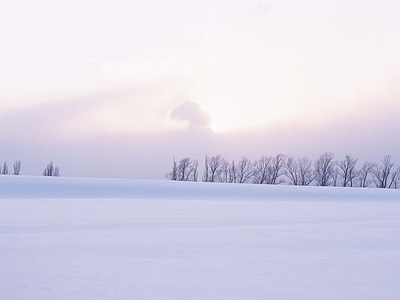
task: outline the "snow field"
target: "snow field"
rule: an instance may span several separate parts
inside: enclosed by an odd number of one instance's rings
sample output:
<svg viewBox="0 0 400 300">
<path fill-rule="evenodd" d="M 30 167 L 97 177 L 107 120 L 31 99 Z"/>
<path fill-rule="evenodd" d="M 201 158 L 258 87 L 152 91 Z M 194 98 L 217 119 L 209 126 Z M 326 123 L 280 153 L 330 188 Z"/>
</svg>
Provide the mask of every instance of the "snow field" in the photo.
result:
<svg viewBox="0 0 400 300">
<path fill-rule="evenodd" d="M 400 292 L 399 282 L 400 276 L 400 196 L 399 191 L 382 191 L 375 189 L 306 188 L 245 185 L 240 187 L 230 185 L 196 184 L 178 184 L 165 181 L 146 181 L 90 180 L 27 178 L 0 178 L 0 299 L 398 299 Z M 43 189 L 38 191 L 33 183 L 41 184 Z M 86 193 L 85 197 L 73 198 L 73 190 L 78 196 Z"/>
</svg>

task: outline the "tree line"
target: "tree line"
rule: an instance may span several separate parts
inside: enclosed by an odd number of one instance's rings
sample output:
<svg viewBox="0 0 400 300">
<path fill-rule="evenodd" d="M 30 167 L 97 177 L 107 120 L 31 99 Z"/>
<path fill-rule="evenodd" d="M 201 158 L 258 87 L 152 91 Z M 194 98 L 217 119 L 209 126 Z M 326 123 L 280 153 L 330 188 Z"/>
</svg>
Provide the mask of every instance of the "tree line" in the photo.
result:
<svg viewBox="0 0 400 300">
<path fill-rule="evenodd" d="M 59 166 L 58 168 L 53 162 L 50 162 L 46 167 L 43 172 L 43 176 L 56 176 L 56 177 L 60 176 Z M 13 167 L 13 171 L 12 175 L 20 175 L 22 165 L 20 160 L 14 162 Z M 0 164 L 0 174 L 3 175 L 9 175 L 11 174 L 6 161 L 5 161 L 2 168 Z"/>
<path fill-rule="evenodd" d="M 19 175 L 21 170 L 21 164 L 20 160 L 16 161 L 15 161 L 13 165 L 13 175 Z M 0 166 L 0 174 L 3 175 L 8 175 L 10 174 L 10 170 L 9 169 L 6 160 L 1 168 L 1 164 Z"/>
<path fill-rule="evenodd" d="M 368 161 L 363 164 L 359 169 L 357 166 L 359 160 L 350 155 L 346 155 L 343 159 L 335 160 L 333 153 L 326 152 L 314 160 L 304 157 L 297 158 L 280 154 L 273 156 L 263 156 L 256 161 L 252 161 L 246 157 L 242 157 L 239 161 L 228 161 L 220 155 L 212 156 L 205 155 L 204 166 L 204 170 L 200 181 L 207 182 L 238 183 L 269 184 L 285 184 L 308 186 L 308 185 L 354 187 L 367 187 L 373 184 L 378 188 L 394 188 L 396 189 L 400 187 L 400 165 L 396 168 L 391 155 L 386 155 L 379 164 Z M 184 181 L 199 181 L 198 166 L 198 160 L 187 157 L 177 161 L 173 158 L 172 169 L 166 176 L 169 180 Z"/>
</svg>

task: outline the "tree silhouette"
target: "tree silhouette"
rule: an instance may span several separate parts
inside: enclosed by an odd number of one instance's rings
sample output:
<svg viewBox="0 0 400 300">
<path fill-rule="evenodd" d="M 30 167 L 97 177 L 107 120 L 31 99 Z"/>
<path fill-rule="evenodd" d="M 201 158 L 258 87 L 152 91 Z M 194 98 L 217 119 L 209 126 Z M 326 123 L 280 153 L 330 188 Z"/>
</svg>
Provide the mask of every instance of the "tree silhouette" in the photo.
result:
<svg viewBox="0 0 400 300">
<path fill-rule="evenodd" d="M 43 172 L 43 176 L 53 176 L 57 177 L 60 176 L 59 169 L 57 166 L 55 166 L 53 162 L 50 162 L 44 170 Z"/>
</svg>

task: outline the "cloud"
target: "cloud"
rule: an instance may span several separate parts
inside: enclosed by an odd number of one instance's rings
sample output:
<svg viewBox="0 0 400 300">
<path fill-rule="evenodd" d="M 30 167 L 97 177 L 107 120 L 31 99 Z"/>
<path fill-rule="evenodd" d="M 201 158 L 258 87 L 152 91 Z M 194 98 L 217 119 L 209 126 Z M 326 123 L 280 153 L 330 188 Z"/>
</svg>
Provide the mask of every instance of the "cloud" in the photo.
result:
<svg viewBox="0 0 400 300">
<path fill-rule="evenodd" d="M 129 106 L 122 106 L 135 119 L 140 115 L 138 122 L 145 122 L 146 118 L 159 118 L 164 122 L 167 115 L 177 123 L 187 122 L 189 126 L 201 130 L 165 130 L 168 122 L 162 123 L 159 130 L 149 132 L 120 130 L 94 130 L 86 134 L 84 130 L 85 126 L 64 133 L 65 127 L 89 115 L 99 107 L 109 107 L 109 103 L 116 105 L 126 93 L 134 99 L 148 90 L 111 91 L 73 99 L 67 99 L 11 111 L 0 112 L 0 163 L 6 161 L 10 167 L 15 160 L 22 160 L 22 175 L 41 175 L 46 164 L 52 161 L 60 168 L 62 176 L 104 177 L 114 177 L 163 179 L 165 174 L 170 171 L 173 155 L 178 159 L 189 157 L 202 161 L 203 156 L 220 154 L 230 161 L 240 159 L 243 155 L 254 161 L 263 155 L 270 156 L 282 153 L 298 157 L 306 156 L 313 160 L 326 151 L 335 153 L 335 159 L 341 159 L 348 153 L 359 159 L 359 168 L 366 159 L 378 163 L 385 154 L 392 154 L 397 166 L 400 162 L 400 147 L 397 129 L 400 125 L 400 92 L 395 84 L 389 95 L 380 97 L 370 96 L 360 96 L 358 108 L 336 116 L 335 120 L 316 125 L 311 123 L 282 121 L 264 128 L 255 128 L 216 133 L 206 129 L 211 124 L 207 112 L 196 102 L 183 95 L 168 103 L 164 103 L 166 108 L 159 114 L 137 108 L 138 112 L 129 110 Z M 141 102 L 147 108 L 149 101 L 155 96 L 151 95 Z M 199 169 L 200 175 L 203 167 L 200 163 Z M 169 93 L 168 99 L 174 98 Z M 164 89 L 159 92 L 165 94 Z"/>
<path fill-rule="evenodd" d="M 23 140 L 44 141 L 58 139 L 65 139 L 71 141 L 84 138 L 93 134 L 104 132 L 143 132 L 166 131 L 184 127 L 182 123 L 173 122 L 169 116 L 171 108 L 179 102 L 172 101 L 178 89 L 183 89 L 187 85 L 191 84 L 190 79 L 183 81 L 171 79 L 172 80 L 157 81 L 126 86 L 107 87 L 83 94 L 61 98 L 50 98 L 38 103 L 34 102 L 24 106 L 20 105 L 13 108 L 0 108 L 0 135 L 5 138 Z"/>
<path fill-rule="evenodd" d="M 210 124 L 210 117 L 208 113 L 196 102 L 191 100 L 186 99 L 179 105 L 171 110 L 170 115 L 171 119 L 182 121 L 188 121 L 191 128 L 202 129 L 207 129 Z"/>
<path fill-rule="evenodd" d="M 42 103 L 26 106 L 4 111 L 0 113 L 0 134 L 9 138 L 35 140 L 39 142 L 56 138 L 66 138 L 65 133 L 70 126 L 76 126 L 75 122 L 88 116 L 99 107 L 103 106 L 110 102 L 110 99 L 115 99 L 122 96 L 123 91 L 106 91 L 108 92 L 96 93 L 74 98 L 56 99 Z M 76 131 L 72 133 L 75 136 L 80 136 L 79 132 Z"/>
</svg>

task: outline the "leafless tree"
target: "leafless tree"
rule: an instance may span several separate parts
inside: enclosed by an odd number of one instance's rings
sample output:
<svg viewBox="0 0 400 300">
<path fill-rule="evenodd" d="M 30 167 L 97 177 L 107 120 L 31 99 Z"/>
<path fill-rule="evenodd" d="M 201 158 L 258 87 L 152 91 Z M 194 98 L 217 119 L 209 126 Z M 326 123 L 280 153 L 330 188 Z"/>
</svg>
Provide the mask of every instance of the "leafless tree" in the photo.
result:
<svg viewBox="0 0 400 300">
<path fill-rule="evenodd" d="M 172 169 L 170 173 L 166 174 L 166 177 L 171 180 L 175 180 L 174 181 L 178 180 L 178 172 L 177 163 L 175 159 L 175 157 L 173 157 Z"/>
<path fill-rule="evenodd" d="M 274 157 L 263 156 L 263 157 L 254 163 L 253 168 L 253 182 L 259 184 L 280 184 L 283 180 L 279 178 L 285 173 L 284 169 L 286 158 L 283 154 L 279 154 Z"/>
<path fill-rule="evenodd" d="M 197 170 L 198 164 L 197 160 L 192 160 L 189 158 L 185 158 L 179 161 L 178 168 L 179 180 L 182 181 L 197 181 Z"/>
<path fill-rule="evenodd" d="M 392 159 L 391 155 L 386 155 L 382 160 L 382 165 L 375 168 L 373 172 L 373 179 L 376 186 L 376 187 L 381 188 L 385 188 L 389 187 L 388 181 L 391 173 L 392 167 L 393 169 L 394 163 L 390 160 Z"/>
<path fill-rule="evenodd" d="M 279 184 L 283 182 L 283 180 L 279 178 L 284 174 L 284 167 L 286 159 L 285 155 L 281 154 L 278 154 L 272 159 L 271 164 L 271 184 Z"/>
<path fill-rule="evenodd" d="M 54 175 L 52 176 L 59 177 L 60 176 L 59 167 L 57 166 L 55 166 L 54 171 Z"/>
<path fill-rule="evenodd" d="M 237 167 L 236 170 L 236 182 L 239 183 L 244 183 L 248 182 L 251 178 L 253 174 L 253 165 L 251 161 L 245 157 L 243 157 L 239 162 Z"/>
<path fill-rule="evenodd" d="M 221 172 L 220 173 L 220 181 L 224 183 L 228 183 L 229 182 L 230 174 L 230 169 L 229 162 L 225 159 L 224 159 L 220 167 Z"/>
<path fill-rule="evenodd" d="M 287 157 L 285 164 L 285 174 L 289 179 L 289 183 L 292 185 L 303 185 L 305 186 L 310 184 L 313 180 L 313 173 L 311 167 L 311 161 L 306 157 L 298 158 L 296 161 L 294 157 Z"/>
<path fill-rule="evenodd" d="M 397 189 L 398 187 L 398 183 L 400 176 L 400 165 L 396 170 L 391 172 L 388 185 L 388 188 L 393 188 Z"/>
<path fill-rule="evenodd" d="M 360 187 L 368 187 L 372 182 L 371 178 L 370 177 L 377 166 L 373 163 L 368 161 L 364 163 L 363 166 L 358 173 L 358 182 Z"/>
<path fill-rule="evenodd" d="M 7 162 L 5 161 L 3 165 L 3 167 L 1 171 L 1 174 L 6 175 L 10 174 L 9 173 L 8 166 L 7 167 Z"/>
<path fill-rule="evenodd" d="M 397 189 L 400 188 L 400 166 L 399 166 L 396 171 L 397 175 L 396 179 L 394 183 L 394 186 L 393 187 Z"/>
<path fill-rule="evenodd" d="M 352 187 L 354 183 L 355 178 L 358 176 L 358 172 L 355 168 L 358 160 L 354 158 L 350 155 L 346 155 L 344 159 L 338 162 L 338 167 L 339 167 L 338 171 L 338 175 L 342 178 L 342 186 L 345 187 Z"/>
<path fill-rule="evenodd" d="M 334 175 L 334 160 L 333 162 L 334 154 L 332 153 L 323 153 L 315 162 L 315 178 L 317 185 L 322 186 L 327 186 L 331 184 L 331 180 L 333 175 Z"/>
<path fill-rule="evenodd" d="M 356 185 L 363 187 L 368 187 L 373 181 L 378 188 L 400 188 L 400 166 L 394 171 L 394 164 L 390 155 L 385 156 L 382 160 L 382 164 L 379 166 L 371 162 L 365 162 L 360 170 L 356 170 L 358 160 L 350 155 L 346 155 L 345 158 L 339 161 L 334 161 L 334 154 L 326 152 L 313 162 L 307 157 L 298 158 L 290 157 L 280 154 L 273 157 L 264 156 L 260 159 L 254 162 L 244 157 L 238 162 L 233 161 L 230 163 L 220 155 L 210 157 L 206 154 L 205 159 L 205 167 L 202 179 L 205 182 L 241 183 L 252 182 L 258 184 L 278 184 L 285 181 L 280 176 L 285 175 L 289 180 L 289 184 L 306 186 L 315 181 L 318 186 L 340 185 L 344 187 L 352 187 Z M 184 181 L 198 181 L 198 161 L 188 157 L 177 162 L 173 158 L 172 171 L 165 176 L 171 180 Z M 44 171 L 43 175 L 48 176 L 59 176 L 59 169 L 51 162 Z M 18 175 L 20 170 L 20 161 L 16 161 L 14 165 L 14 174 Z M 0 170 L 1 174 L 8 173 L 8 168 L 6 162 Z"/>
<path fill-rule="evenodd" d="M 337 162 L 334 162 L 333 164 L 332 177 L 331 175 L 332 179 L 332 185 L 336 187 L 337 186 L 338 186 L 339 171 L 339 167 L 337 166 Z"/>
<path fill-rule="evenodd" d="M 203 181 L 206 182 L 212 182 L 221 181 L 220 177 L 222 172 L 221 167 L 224 161 L 225 161 L 220 154 L 212 157 L 211 158 L 206 155 L 205 160 L 205 168 L 203 177 Z"/>
<path fill-rule="evenodd" d="M 289 157 L 286 159 L 285 166 L 285 174 L 289 179 L 289 183 L 292 185 L 299 185 L 300 181 L 300 172 L 298 164 L 294 157 Z"/>
<path fill-rule="evenodd" d="M 193 161 L 194 163 L 192 175 L 192 181 L 197 181 L 198 179 L 198 161 L 196 160 Z"/>
<path fill-rule="evenodd" d="M 53 176 L 57 177 L 60 176 L 59 169 L 58 167 L 53 164 L 53 162 L 50 162 L 44 170 L 43 172 L 43 176 Z"/>
<path fill-rule="evenodd" d="M 205 165 L 203 175 L 203 179 L 202 177 L 203 182 L 209 182 L 210 178 L 209 162 L 209 158 L 208 155 L 205 155 Z"/>
<path fill-rule="evenodd" d="M 306 157 L 303 157 L 298 159 L 297 164 L 299 169 L 300 181 L 300 185 L 304 186 L 308 186 L 314 179 L 314 173 L 312 169 L 312 163 L 310 159 Z"/>
<path fill-rule="evenodd" d="M 19 175 L 21 170 L 21 164 L 20 160 L 16 161 L 15 160 L 13 167 L 13 175 Z"/>
<path fill-rule="evenodd" d="M 229 178 L 228 182 L 231 183 L 237 183 L 237 169 L 235 165 L 235 163 L 236 162 L 232 161 L 231 166 L 229 168 Z"/>
<path fill-rule="evenodd" d="M 181 159 L 177 164 L 174 157 L 173 161 L 172 170 L 172 171 L 165 176 L 171 180 L 184 181 L 197 181 L 198 177 L 198 172 L 197 170 L 198 166 L 198 162 L 197 160 L 193 160 L 188 157 L 183 159 Z"/>
<path fill-rule="evenodd" d="M 270 165 L 272 160 L 272 157 L 262 156 L 259 160 L 254 163 L 253 176 L 253 182 L 257 184 L 263 184 L 270 183 L 271 179 L 270 169 Z"/>
</svg>

